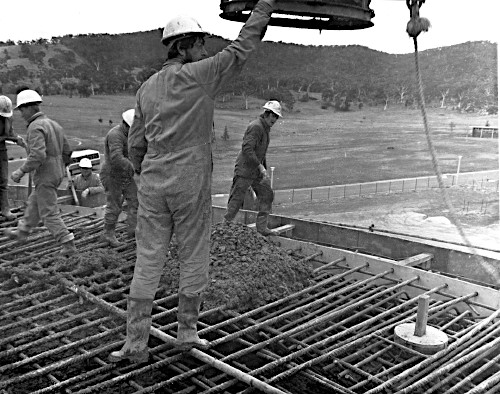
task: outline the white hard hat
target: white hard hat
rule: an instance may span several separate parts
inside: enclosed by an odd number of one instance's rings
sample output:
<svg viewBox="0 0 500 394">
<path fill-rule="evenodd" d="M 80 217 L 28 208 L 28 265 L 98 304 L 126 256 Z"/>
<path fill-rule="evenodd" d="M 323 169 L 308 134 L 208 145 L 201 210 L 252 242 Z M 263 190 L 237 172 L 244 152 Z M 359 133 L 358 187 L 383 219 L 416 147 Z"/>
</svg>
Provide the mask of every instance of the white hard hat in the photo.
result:
<svg viewBox="0 0 500 394">
<path fill-rule="evenodd" d="M 13 114 L 12 105 L 12 101 L 6 96 L 1 95 L 3 96 L 0 96 L 0 116 L 7 117 L 11 117 Z"/>
<path fill-rule="evenodd" d="M 263 108 L 271 111 L 280 117 L 282 117 L 282 111 L 281 106 L 279 102 L 275 100 L 273 100 L 266 102 L 266 103 L 263 107 Z"/>
<path fill-rule="evenodd" d="M 135 111 L 134 109 L 130 109 L 122 113 L 122 117 L 129 127 L 133 126 L 132 125 L 135 113 Z"/>
<path fill-rule="evenodd" d="M 92 167 L 92 163 L 90 159 L 86 158 L 82 158 L 79 163 L 79 167 L 82 168 L 87 168 L 91 169 Z"/>
<path fill-rule="evenodd" d="M 203 30 L 200 24 L 194 19 L 188 16 L 180 15 L 170 20 L 166 25 L 163 31 L 162 42 L 165 45 L 169 45 L 175 38 L 179 38 L 184 35 L 189 34 L 197 33 L 198 34 L 207 34 L 207 32 Z"/>
<path fill-rule="evenodd" d="M 26 104 L 35 103 L 39 103 L 43 102 L 41 97 L 36 91 L 32 90 L 25 90 L 20 92 L 17 96 L 16 103 L 16 109 L 21 106 Z"/>
</svg>

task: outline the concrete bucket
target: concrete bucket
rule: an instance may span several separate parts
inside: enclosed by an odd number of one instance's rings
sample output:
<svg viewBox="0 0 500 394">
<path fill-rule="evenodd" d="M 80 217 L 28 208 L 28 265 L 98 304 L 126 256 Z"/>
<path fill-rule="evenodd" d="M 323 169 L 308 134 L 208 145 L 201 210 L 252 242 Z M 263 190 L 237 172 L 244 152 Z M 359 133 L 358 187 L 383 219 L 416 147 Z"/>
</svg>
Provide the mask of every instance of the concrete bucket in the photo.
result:
<svg viewBox="0 0 500 394">
<path fill-rule="evenodd" d="M 375 15 L 373 10 L 369 8 L 370 0 L 289 0 L 285 1 L 278 1 L 269 25 L 307 29 L 330 30 L 351 30 L 367 28 L 374 26 L 371 20 Z M 257 2 L 257 0 L 221 0 L 220 7 L 222 11 L 220 15 L 221 18 L 233 21 L 245 22 L 249 16 L 251 11 Z"/>
</svg>

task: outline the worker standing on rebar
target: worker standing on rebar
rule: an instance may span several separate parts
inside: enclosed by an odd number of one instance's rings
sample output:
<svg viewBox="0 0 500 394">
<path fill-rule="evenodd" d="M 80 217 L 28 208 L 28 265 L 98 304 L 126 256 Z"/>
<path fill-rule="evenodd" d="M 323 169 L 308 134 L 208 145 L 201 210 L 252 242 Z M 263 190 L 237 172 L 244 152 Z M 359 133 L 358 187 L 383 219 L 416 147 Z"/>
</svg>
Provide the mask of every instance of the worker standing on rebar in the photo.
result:
<svg viewBox="0 0 500 394">
<path fill-rule="evenodd" d="M 34 90 L 26 89 L 17 93 L 16 107 L 28 125 L 27 136 L 27 158 L 23 165 L 11 174 L 11 179 L 18 184 L 25 173 L 34 172 L 33 180 L 35 188 L 28 198 L 27 206 L 23 217 L 19 220 L 17 229 L 4 229 L 5 235 L 22 242 L 26 240 L 32 228 L 36 227 L 41 219 L 49 231 L 62 246 L 61 255 L 66 257 L 76 253 L 73 233 L 70 233 L 62 219 L 57 203 L 57 190 L 63 179 L 65 166 L 70 163 L 71 155 L 70 147 L 62 128 L 58 123 L 50 119 L 40 110 L 41 96 Z"/>
<path fill-rule="evenodd" d="M 106 205 L 104 219 L 104 230 L 101 239 L 114 248 L 122 244 L 116 239 L 115 230 L 119 215 L 122 211 L 123 202 L 127 202 L 127 233 L 130 237 L 134 237 L 137 221 L 137 210 L 138 206 L 137 193 L 137 186 L 134 180 L 134 169 L 129 159 L 128 144 L 128 138 L 130 127 L 134 119 L 134 109 L 130 109 L 122 113 L 122 122 L 110 130 L 105 137 L 104 156 L 104 162 L 101 169 L 100 176 L 106 195 Z"/>
<path fill-rule="evenodd" d="M 275 100 L 270 100 L 263 106 L 264 112 L 254 121 L 250 123 L 245 132 L 243 139 L 242 147 L 237 157 L 235 165 L 234 175 L 226 212 L 224 218 L 225 222 L 231 222 L 243 205 L 246 193 L 249 187 L 253 188 L 258 200 L 258 212 L 256 220 L 256 230 L 261 234 L 265 236 L 276 234 L 268 228 L 268 219 L 274 198 L 274 193 L 271 187 L 270 177 L 266 165 L 266 155 L 270 140 L 270 132 L 271 128 L 282 115 L 282 111 L 280 103 Z"/>
<path fill-rule="evenodd" d="M 1 215 L 5 217 L 8 220 L 12 220 L 17 217 L 11 212 L 8 197 L 8 158 L 6 140 L 11 141 L 22 147 L 27 148 L 24 139 L 20 136 L 15 136 L 13 131 L 11 118 L 13 114 L 12 102 L 9 97 L 1 95 L 0 98 L 0 195 Z"/>
<path fill-rule="evenodd" d="M 99 194 L 104 193 L 104 188 L 101 181 L 99 174 L 93 172 L 93 168 L 91 160 L 88 158 L 82 158 L 79 163 L 79 166 L 81 173 L 77 175 L 74 179 L 70 180 L 71 183 L 68 186 L 68 189 L 71 188 L 71 184 L 72 183 L 76 191 L 80 191 L 83 202 L 90 196 Z"/>
<path fill-rule="evenodd" d="M 215 98 L 227 81 L 239 73 L 247 59 L 261 41 L 275 4 L 275 0 L 260 0 L 235 41 L 214 56 L 208 57 L 204 39 L 207 34 L 194 19 L 184 16 L 174 18 L 168 22 L 163 32 L 162 42 L 168 49 L 168 58 L 162 69 L 142 85 L 137 94 L 134 122 L 129 135 L 129 151 L 136 173 L 140 175 L 137 238 L 137 258 L 128 301 L 127 338 L 122 350 L 111 353 L 110 361 L 126 359 L 137 362 L 148 359 L 147 344 L 151 322 L 152 305 L 165 263 L 170 240 L 174 232 L 178 241 L 180 271 L 178 295 L 179 301 L 177 315 L 178 324 L 176 346 L 183 350 L 193 347 L 205 348 L 210 344 L 198 336 L 197 325 L 202 294 L 208 283 L 210 257 L 211 195 L 212 169 L 211 135 L 213 124 Z"/>
</svg>

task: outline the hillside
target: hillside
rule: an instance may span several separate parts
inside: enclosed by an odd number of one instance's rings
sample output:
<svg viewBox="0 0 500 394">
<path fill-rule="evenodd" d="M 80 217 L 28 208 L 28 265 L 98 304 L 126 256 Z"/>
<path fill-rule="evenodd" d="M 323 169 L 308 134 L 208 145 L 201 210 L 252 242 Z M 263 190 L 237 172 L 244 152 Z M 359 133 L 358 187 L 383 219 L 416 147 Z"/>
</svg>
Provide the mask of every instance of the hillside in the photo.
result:
<svg viewBox="0 0 500 394">
<path fill-rule="evenodd" d="M 264 42 L 249 60 L 240 76 L 227 86 L 222 95 L 229 97 L 234 94 L 258 97 L 264 99 L 274 96 L 292 107 L 296 99 L 308 100 L 308 92 L 321 93 L 322 106 L 346 110 L 352 105 L 377 105 L 398 102 L 407 106 L 415 102 L 415 67 L 413 54 L 397 55 L 377 51 L 361 46 L 309 46 L 271 42 Z M 0 46 L 0 82 L 3 93 L 14 94 L 17 86 L 24 84 L 38 88 L 44 95 L 61 94 L 85 96 L 99 94 L 134 93 L 143 81 L 160 68 L 166 56 L 165 49 L 160 43 L 161 29 L 151 31 L 116 35 L 101 34 L 55 37 L 49 41 L 41 39 L 26 43 Z M 464 111 L 496 111 L 498 92 L 497 65 L 497 45 L 489 42 L 469 42 L 462 44 L 424 51 L 419 54 L 421 69 L 426 90 L 427 100 L 441 106 L 451 106 Z M 207 48 L 212 55 L 225 47 L 230 41 L 211 35 L 207 40 Z"/>
</svg>

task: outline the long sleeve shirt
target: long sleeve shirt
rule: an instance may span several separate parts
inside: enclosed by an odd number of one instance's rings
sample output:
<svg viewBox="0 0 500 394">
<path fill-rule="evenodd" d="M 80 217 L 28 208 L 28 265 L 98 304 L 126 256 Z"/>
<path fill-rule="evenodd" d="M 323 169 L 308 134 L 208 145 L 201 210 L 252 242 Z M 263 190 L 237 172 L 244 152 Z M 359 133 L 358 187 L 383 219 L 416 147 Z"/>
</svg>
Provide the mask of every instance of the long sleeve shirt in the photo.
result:
<svg viewBox="0 0 500 394">
<path fill-rule="evenodd" d="M 258 167 L 262 163 L 266 168 L 266 155 L 269 144 L 270 138 L 269 139 L 270 128 L 263 120 L 262 116 L 261 116 L 249 124 L 245 132 L 243 139 L 242 147 L 237 157 L 235 167 L 235 175 L 247 178 L 258 178 L 260 174 Z"/>
<path fill-rule="evenodd" d="M 8 139 L 14 139 L 15 137 L 12 126 L 12 119 L 6 117 L 0 116 L 0 151 L 7 150 L 7 149 L 5 141 Z"/>
<path fill-rule="evenodd" d="M 272 12 L 272 7 L 265 2 L 260 1 L 243 27 L 237 39 L 215 55 L 195 62 L 182 63 L 180 59 L 169 59 L 164 65 L 162 69 L 142 85 L 136 96 L 135 118 L 129 133 L 129 156 L 137 173 L 140 172 L 145 155 L 169 154 L 169 163 L 173 163 L 177 166 L 197 162 L 200 167 L 205 166 L 211 172 L 211 136 L 215 98 L 225 84 L 240 72 L 243 66 L 262 38 Z"/>
<path fill-rule="evenodd" d="M 89 189 L 89 195 L 96 194 L 104 192 L 104 188 L 100 179 L 99 174 L 95 173 L 91 173 L 89 177 L 84 178 L 82 174 L 79 174 L 74 178 L 73 183 L 74 186 L 77 191 L 83 191 Z M 68 189 L 71 188 L 71 185 L 68 185 Z"/>
<path fill-rule="evenodd" d="M 34 171 L 34 175 L 33 179 L 35 186 L 42 183 L 57 187 L 63 179 L 65 163 L 69 162 L 71 151 L 68 141 L 64 134 L 62 127 L 56 122 L 50 119 L 43 112 L 38 112 L 31 117 L 28 121 L 27 140 L 27 150 L 28 154 L 25 163 L 19 168 L 26 173 Z"/>
<path fill-rule="evenodd" d="M 101 176 L 104 180 L 105 176 L 118 182 L 125 183 L 132 181 L 134 172 L 132 165 L 128 157 L 128 131 L 122 122 L 110 130 L 105 138 L 104 149 L 104 162 L 101 168 Z"/>
</svg>

